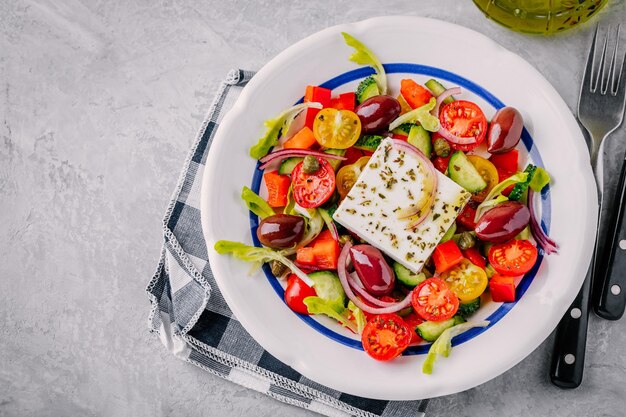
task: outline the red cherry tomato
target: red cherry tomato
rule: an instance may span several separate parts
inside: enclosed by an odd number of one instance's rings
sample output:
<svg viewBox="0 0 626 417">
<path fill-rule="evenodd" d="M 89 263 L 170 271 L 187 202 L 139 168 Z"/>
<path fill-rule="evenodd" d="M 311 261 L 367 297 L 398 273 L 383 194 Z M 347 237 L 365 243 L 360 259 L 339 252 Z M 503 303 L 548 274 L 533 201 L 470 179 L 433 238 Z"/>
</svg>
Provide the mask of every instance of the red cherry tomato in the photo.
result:
<svg viewBox="0 0 626 417">
<path fill-rule="evenodd" d="M 445 158 L 441 157 L 435 157 L 433 160 L 433 164 L 437 170 L 444 174 L 445 174 L 448 168 L 450 157 L 451 156 L 449 156 Z"/>
<path fill-rule="evenodd" d="M 422 339 L 416 332 L 416 327 L 425 321 L 417 314 L 414 311 L 402 318 L 412 331 L 410 345 L 421 343 Z"/>
<path fill-rule="evenodd" d="M 519 276 L 528 272 L 535 265 L 538 255 L 538 250 L 529 240 L 512 240 L 504 243 L 493 245 L 488 253 L 489 262 L 498 273 L 508 276 Z"/>
<path fill-rule="evenodd" d="M 293 195 L 297 204 L 305 208 L 312 208 L 319 207 L 331 197 L 335 188 L 335 175 L 334 170 L 330 164 L 323 158 L 317 157 L 319 164 L 319 168 L 314 174 L 308 174 L 303 171 L 303 162 L 300 162 L 294 169 L 292 173 Z"/>
<path fill-rule="evenodd" d="M 414 289 L 412 297 L 412 304 L 415 311 L 424 319 L 430 321 L 441 321 L 449 319 L 457 312 L 459 305 L 459 298 L 451 291 L 443 280 L 439 278 L 429 278 L 424 281 Z"/>
<path fill-rule="evenodd" d="M 381 361 L 388 361 L 400 355 L 408 346 L 411 340 L 411 335 L 412 331 L 402 318 L 395 314 L 382 314 L 376 316 L 369 320 L 362 332 L 362 342 L 365 352 L 374 359 Z"/>
<path fill-rule="evenodd" d="M 308 310 L 303 301 L 306 298 L 312 296 L 316 296 L 316 291 L 295 275 L 291 274 L 288 279 L 284 295 L 285 302 L 294 312 L 301 314 L 309 314 Z"/>
<path fill-rule="evenodd" d="M 457 144 L 449 141 L 452 149 L 466 151 L 473 149 L 482 143 L 486 137 L 487 129 L 487 121 L 485 116 L 481 109 L 474 103 L 463 100 L 456 100 L 444 106 L 440 111 L 439 118 L 441 125 L 452 134 L 460 138 L 468 139 L 472 138 L 471 142 L 466 144 Z"/>
</svg>

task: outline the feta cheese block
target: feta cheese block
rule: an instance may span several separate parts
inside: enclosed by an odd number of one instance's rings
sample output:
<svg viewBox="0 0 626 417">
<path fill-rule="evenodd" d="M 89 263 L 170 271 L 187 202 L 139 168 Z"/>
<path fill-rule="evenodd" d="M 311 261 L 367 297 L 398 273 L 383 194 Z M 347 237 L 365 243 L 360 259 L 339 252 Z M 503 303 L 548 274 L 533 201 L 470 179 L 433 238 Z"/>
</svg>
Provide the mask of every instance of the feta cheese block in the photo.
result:
<svg viewBox="0 0 626 417">
<path fill-rule="evenodd" d="M 385 139 L 377 149 L 359 176 L 356 183 L 342 201 L 333 215 L 334 220 L 412 271 L 419 272 L 442 237 L 452 224 L 471 196 L 468 192 L 437 170 L 437 189 L 432 210 L 425 220 L 413 230 L 407 229 L 412 218 L 399 219 L 398 213 L 419 201 L 422 194 L 422 175 L 428 171 L 421 166 L 424 162 L 394 145 L 392 139 Z"/>
</svg>

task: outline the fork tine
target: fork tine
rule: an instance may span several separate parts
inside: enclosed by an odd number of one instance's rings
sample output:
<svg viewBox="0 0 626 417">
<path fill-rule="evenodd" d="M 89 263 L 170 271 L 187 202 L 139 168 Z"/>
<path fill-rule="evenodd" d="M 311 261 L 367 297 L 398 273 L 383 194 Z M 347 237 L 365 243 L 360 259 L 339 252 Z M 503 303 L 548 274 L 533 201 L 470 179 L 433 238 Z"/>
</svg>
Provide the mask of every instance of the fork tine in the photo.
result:
<svg viewBox="0 0 626 417">
<path fill-rule="evenodd" d="M 584 89 L 586 84 L 591 92 L 593 89 L 593 70 L 595 58 L 595 50 L 596 42 L 598 31 L 598 26 L 596 26 L 592 42 L 589 53 L 587 59 L 586 65 L 583 77 L 583 81 L 581 90 L 581 94 Z"/>
<path fill-rule="evenodd" d="M 626 97 L 626 52 L 625 52 L 622 60 L 621 69 L 617 81 L 617 87 L 612 95 L 620 97 Z"/>
<path fill-rule="evenodd" d="M 601 93 L 604 94 L 608 93 L 612 95 L 616 88 L 616 75 L 615 71 L 617 62 L 617 54 L 619 46 L 620 25 L 618 23 L 616 34 L 616 38 L 611 60 L 610 64 L 608 77 L 604 80 L 603 80 Z M 606 87 L 604 84 L 606 80 Z"/>
<path fill-rule="evenodd" d="M 607 43 L 608 37 L 610 30 L 610 26 L 608 26 L 607 31 L 604 37 L 603 47 L 599 65 L 597 67 L 598 74 L 597 75 L 594 86 L 592 86 L 592 91 L 594 94 L 599 86 L 601 94 L 605 86 L 606 72 L 605 57 L 606 59 Z"/>
</svg>

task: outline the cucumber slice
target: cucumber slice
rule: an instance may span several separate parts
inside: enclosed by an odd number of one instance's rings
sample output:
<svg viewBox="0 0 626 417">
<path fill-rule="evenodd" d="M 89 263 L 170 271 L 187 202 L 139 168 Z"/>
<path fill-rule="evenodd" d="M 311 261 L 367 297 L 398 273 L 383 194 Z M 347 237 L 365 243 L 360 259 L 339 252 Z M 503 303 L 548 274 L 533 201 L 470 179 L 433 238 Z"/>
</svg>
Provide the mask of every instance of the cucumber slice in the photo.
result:
<svg viewBox="0 0 626 417">
<path fill-rule="evenodd" d="M 427 278 L 423 272 L 418 273 L 414 273 L 404 266 L 398 262 L 394 262 L 393 267 L 395 274 L 396 278 L 402 283 L 410 287 L 415 287 Z"/>
<path fill-rule="evenodd" d="M 359 138 L 353 147 L 357 149 L 364 150 L 374 152 L 383 140 L 383 137 L 378 135 L 364 135 Z"/>
<path fill-rule="evenodd" d="M 334 308 L 337 312 L 341 313 L 345 307 L 346 296 L 340 281 L 338 275 L 329 271 L 319 271 L 308 274 L 308 276 L 314 283 L 314 288 L 317 296 L 332 303 Z"/>
<path fill-rule="evenodd" d="M 446 89 L 441 83 L 434 79 L 429 79 L 425 84 L 425 85 L 431 92 L 435 97 L 438 96 L 443 93 Z M 447 104 L 453 102 L 454 98 L 451 96 L 447 98 L 443 101 L 443 102 Z"/>
<path fill-rule="evenodd" d="M 291 173 L 297 164 L 303 161 L 304 158 L 294 157 L 293 157 L 283 160 L 279 168 L 279 174 L 284 175 L 291 175 Z"/>
<path fill-rule="evenodd" d="M 413 123 L 404 123 L 392 130 L 393 135 L 394 134 L 408 136 L 411 128 L 417 124 Z"/>
<path fill-rule="evenodd" d="M 445 330 L 454 326 L 462 323 L 466 320 L 459 316 L 455 316 L 447 320 L 438 322 L 426 321 L 418 325 L 415 329 L 419 336 L 426 341 L 430 342 L 434 342 Z"/>
<path fill-rule="evenodd" d="M 344 156 L 347 150 L 343 149 L 326 149 L 324 152 L 328 154 L 340 156 Z M 326 159 L 336 172 L 342 162 L 342 161 L 334 159 Z"/>
<path fill-rule="evenodd" d="M 439 243 L 444 243 L 449 240 L 453 238 L 455 234 L 457 229 L 456 222 L 453 222 L 449 228 L 446 232 L 442 237 Z"/>
<path fill-rule="evenodd" d="M 459 185 L 471 193 L 478 193 L 487 187 L 487 184 L 480 174 L 462 151 L 456 151 L 451 157 L 449 162 L 448 171 L 450 178 Z"/>
<path fill-rule="evenodd" d="M 359 104 L 371 97 L 378 95 L 380 95 L 380 91 L 376 82 L 373 76 L 369 76 L 360 82 L 357 88 L 356 93 L 356 98 Z"/>
<path fill-rule="evenodd" d="M 461 303 L 459 304 L 459 308 L 456 314 L 462 317 L 465 318 L 473 314 L 479 309 L 480 305 L 480 297 L 477 298 L 467 303 Z"/>
<path fill-rule="evenodd" d="M 426 157 L 430 159 L 432 151 L 432 144 L 430 135 L 428 131 L 423 127 L 418 125 L 413 125 L 410 129 L 407 141 L 414 146 L 420 150 Z"/>
</svg>

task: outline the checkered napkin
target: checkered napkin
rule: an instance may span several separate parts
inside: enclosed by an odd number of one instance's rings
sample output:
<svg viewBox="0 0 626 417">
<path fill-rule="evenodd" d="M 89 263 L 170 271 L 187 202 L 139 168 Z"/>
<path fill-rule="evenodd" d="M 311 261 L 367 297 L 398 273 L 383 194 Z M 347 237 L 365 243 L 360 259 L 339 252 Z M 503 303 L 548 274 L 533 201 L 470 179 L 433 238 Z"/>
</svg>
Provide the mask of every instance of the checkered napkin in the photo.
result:
<svg viewBox="0 0 626 417">
<path fill-rule="evenodd" d="M 149 318 L 151 332 L 158 334 L 161 341 L 174 355 L 220 377 L 263 393 L 281 401 L 329 416 L 423 416 L 428 400 L 404 402 L 367 399 L 336 391 L 313 382 L 269 354 L 247 333 L 228 307 L 215 281 L 208 262 L 207 249 L 201 228 L 200 211 L 200 191 L 206 159 L 211 142 L 222 116 L 234 103 L 242 88 L 255 73 L 233 69 L 222 83 L 185 164 L 182 174 L 164 219 L 164 242 L 158 267 L 147 288 L 152 307 Z"/>
</svg>

